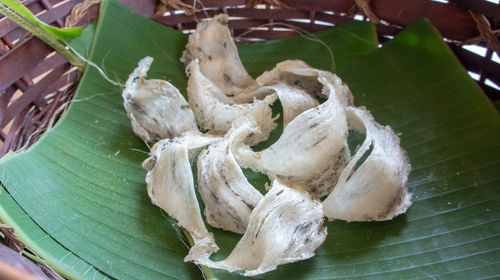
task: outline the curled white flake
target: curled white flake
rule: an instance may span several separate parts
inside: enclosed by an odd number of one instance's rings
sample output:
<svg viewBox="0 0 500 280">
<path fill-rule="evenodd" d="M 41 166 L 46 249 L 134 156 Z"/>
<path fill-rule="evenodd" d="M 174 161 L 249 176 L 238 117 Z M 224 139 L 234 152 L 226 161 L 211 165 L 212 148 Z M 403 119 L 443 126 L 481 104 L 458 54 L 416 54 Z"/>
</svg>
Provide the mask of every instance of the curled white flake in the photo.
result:
<svg viewBox="0 0 500 280">
<path fill-rule="evenodd" d="M 302 60 L 286 60 L 279 63 L 271 70 L 265 72 L 259 76 L 256 80 L 259 85 L 268 85 L 273 83 L 276 81 L 282 81 L 289 85 L 300 88 L 313 95 L 318 96 L 323 96 L 322 93 L 323 85 L 318 81 L 316 69 L 310 66 Z M 299 71 L 299 74 L 294 73 Z"/>
<path fill-rule="evenodd" d="M 133 128 L 135 134 L 148 143 L 154 143 L 162 139 L 178 137 L 187 132 L 198 131 L 194 115 L 190 107 L 178 89 L 167 81 L 154 79 L 150 80 L 145 79 L 148 71 L 153 61 L 152 57 L 146 57 L 139 62 L 137 67 L 130 75 L 126 83 L 126 86 L 122 93 L 124 101 L 124 106 L 131 121 Z"/>
<path fill-rule="evenodd" d="M 290 188 L 278 182 L 274 181 L 271 189 L 258 204 L 250 216 L 248 227 L 245 233 L 231 253 L 224 261 L 216 262 L 205 259 L 197 263 L 210 267 L 228 270 L 228 271 L 245 270 L 244 276 L 253 276 L 273 270 L 280 264 L 295 262 L 313 257 L 317 248 L 326 240 L 327 230 L 323 225 L 323 215 L 321 203 L 311 199 L 307 193 Z"/>
<path fill-rule="evenodd" d="M 201 216 L 198 202 L 195 194 L 193 176 L 189 160 L 190 156 L 194 157 L 199 150 L 205 146 L 220 140 L 220 138 L 210 137 L 206 137 L 199 135 L 191 135 L 179 138 L 161 140 L 154 145 L 151 151 L 149 158 L 143 162 L 143 166 L 147 171 L 146 180 L 148 193 L 153 204 L 161 208 L 178 221 L 178 225 L 186 229 L 194 239 L 194 244 L 184 261 L 191 261 L 195 259 L 207 258 L 218 249 L 212 234 L 206 228 Z"/>
<path fill-rule="evenodd" d="M 205 205 L 205 216 L 209 224 L 215 227 L 241 234 L 245 232 L 250 214 L 262 197 L 262 194 L 258 191 L 250 184 L 237 163 L 232 152 L 232 145 L 236 138 L 243 138 L 258 130 L 245 122 L 242 126 L 230 130 L 223 141 L 212 144 L 200 154 L 197 162 L 198 172 L 198 190 Z"/>
<path fill-rule="evenodd" d="M 278 179 L 291 186 L 302 188 L 310 193 L 313 198 L 320 198 L 330 193 L 341 172 L 350 158 L 347 142 L 348 129 L 345 116 L 345 107 L 347 103 L 346 90 L 348 90 L 335 75 L 331 74 L 320 77 L 320 82 L 324 85 L 323 94 L 330 97 L 326 102 L 314 108 L 308 110 L 295 117 L 285 128 L 279 139 L 268 148 L 258 152 L 254 152 L 248 147 L 242 147 L 234 151 L 238 161 L 243 166 L 266 174 L 272 179 Z"/>
<path fill-rule="evenodd" d="M 270 90 L 276 92 L 280 101 L 282 105 L 283 111 L 283 126 L 286 126 L 292 120 L 297 116 L 303 112 L 311 108 L 315 107 L 319 105 L 318 101 L 309 94 L 303 90 L 299 88 L 290 86 L 284 83 L 279 82 L 272 85 L 265 86 L 260 88 L 260 90 Z"/>
<path fill-rule="evenodd" d="M 231 97 L 237 103 L 245 103 L 252 102 L 254 97 L 261 98 L 264 96 L 255 96 L 250 93 L 257 87 L 256 82 L 249 76 L 240 60 L 238 52 L 228 27 L 228 16 L 225 14 L 219 14 L 208 21 L 200 22 L 197 26 L 196 31 L 189 36 L 188 43 L 181 59 L 187 67 L 193 60 L 199 60 L 200 66 L 200 71 L 220 89 L 222 93 Z"/>
<path fill-rule="evenodd" d="M 270 133 L 277 125 L 272 115 L 272 110 L 270 106 L 277 98 L 277 94 L 268 95 L 262 100 L 254 99 L 253 103 L 239 104 L 226 104 L 217 97 L 223 94 L 218 87 L 203 75 L 200 71 L 198 62 L 195 58 L 188 67 L 190 75 L 187 88 L 190 104 L 200 128 L 209 131 L 210 133 L 222 135 L 226 133 L 231 127 L 233 123 L 242 123 L 246 121 L 252 121 L 256 123 L 260 129 L 259 132 L 249 137 L 247 141 L 251 145 L 258 143 L 267 139 Z"/>
<path fill-rule="evenodd" d="M 324 92 L 325 83 L 329 83 L 338 88 L 337 93 L 340 93 L 344 96 L 338 96 L 343 104 L 349 105 L 353 105 L 353 97 L 351 92 L 347 86 L 342 82 L 338 76 L 330 72 L 314 68 L 300 60 L 287 60 L 277 64 L 272 70 L 264 72 L 262 75 L 257 78 L 258 85 L 265 85 L 273 83 L 275 81 L 282 81 L 287 84 L 302 89 L 306 92 L 315 96 L 322 97 L 327 97 L 328 92 Z"/>
<path fill-rule="evenodd" d="M 399 139 L 391 128 L 382 126 L 377 123 L 366 109 L 350 107 L 346 110 L 350 126 L 359 131 L 366 133 L 366 138 L 347 167 L 343 171 L 336 186 L 333 191 L 323 202 L 325 216 L 331 219 L 340 219 L 348 221 L 379 221 L 388 220 L 406 211 L 411 204 L 411 196 L 408 192 L 406 186 L 408 177 L 411 167 L 405 153 L 399 145 Z M 357 163 L 370 148 L 373 145 L 372 152 L 355 172 L 354 169 Z"/>
</svg>

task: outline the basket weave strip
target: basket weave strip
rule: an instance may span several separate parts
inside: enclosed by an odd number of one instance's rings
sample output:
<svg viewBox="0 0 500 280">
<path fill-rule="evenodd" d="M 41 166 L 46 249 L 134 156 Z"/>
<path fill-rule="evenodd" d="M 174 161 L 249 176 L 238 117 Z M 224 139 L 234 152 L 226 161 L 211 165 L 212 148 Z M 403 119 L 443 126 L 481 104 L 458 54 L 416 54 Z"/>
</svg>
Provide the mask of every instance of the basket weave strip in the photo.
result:
<svg viewBox="0 0 500 280">
<path fill-rule="evenodd" d="M 393 35 L 403 27 L 408 25 L 420 18 L 426 17 L 438 28 L 445 38 L 456 41 L 462 41 L 479 35 L 475 22 L 467 11 L 453 4 L 447 4 L 426 0 L 416 0 L 412 1 L 400 0 L 371 0 L 369 4 L 365 1 L 358 1 L 371 16 L 383 20 L 388 24 L 378 24 L 377 29 L 380 35 Z M 313 26 L 318 16 L 324 19 L 329 19 L 328 23 L 341 24 L 346 22 L 346 15 L 356 3 L 355 0 L 332 1 L 328 0 L 316 0 L 313 5 L 309 0 L 282 0 L 282 2 L 291 9 L 246 9 L 240 9 L 248 2 L 244 0 L 232 0 L 226 1 L 207 0 L 202 1 L 204 9 L 209 9 L 209 15 L 226 11 L 230 16 L 239 17 L 247 17 L 253 19 L 272 19 L 276 21 L 294 19 L 310 19 Z M 205 12 L 192 13 L 172 14 L 164 16 L 155 16 L 154 19 L 162 24 L 176 28 L 180 23 L 182 31 L 192 29 L 195 22 L 206 17 Z M 306 12 L 307 16 L 296 16 L 292 13 L 298 11 Z M 333 10 L 337 18 L 327 18 Z M 195 1 L 187 0 L 183 2 L 193 6 Z M 275 39 L 275 35 L 271 38 L 260 38 L 263 39 Z M 313 11 L 314 19 L 309 16 Z M 240 26 L 243 30 L 246 26 Z M 251 25 L 247 28 L 255 27 Z M 385 28 L 388 26 L 393 28 Z"/>
<path fill-rule="evenodd" d="M 372 10 L 370 6 L 370 0 L 355 0 L 355 3 L 358 8 L 368 17 L 368 19 L 374 23 L 380 23 L 380 19 L 377 16 Z"/>
<path fill-rule="evenodd" d="M 481 35 L 487 43 L 492 50 L 494 50 L 500 57 L 500 42 L 496 35 L 495 35 L 491 29 L 490 24 L 485 16 L 477 13 L 475 12 L 469 11 L 471 15 L 475 21 L 478 29 Z"/>
<path fill-rule="evenodd" d="M 101 0 L 84 0 L 83 2 L 78 4 L 73 7 L 69 15 L 66 17 L 64 26 L 67 27 L 71 27 L 78 26 L 81 20 L 87 15 L 90 8 L 101 2 Z"/>
<path fill-rule="evenodd" d="M 470 10 L 474 12 L 496 20 L 500 20 L 500 5 L 489 2 L 485 0 L 477 0 L 473 1 L 469 0 L 453 0 L 453 4 L 457 5 L 465 10 Z"/>
</svg>

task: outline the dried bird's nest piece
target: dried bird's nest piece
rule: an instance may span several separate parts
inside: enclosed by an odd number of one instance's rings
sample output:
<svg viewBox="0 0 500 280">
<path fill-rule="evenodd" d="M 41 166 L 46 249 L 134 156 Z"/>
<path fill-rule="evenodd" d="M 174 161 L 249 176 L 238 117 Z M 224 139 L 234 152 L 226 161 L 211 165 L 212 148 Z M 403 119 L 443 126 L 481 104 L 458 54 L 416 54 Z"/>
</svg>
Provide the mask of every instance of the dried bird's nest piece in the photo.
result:
<svg viewBox="0 0 500 280">
<path fill-rule="evenodd" d="M 219 14 L 208 21 L 199 23 L 195 32 L 190 35 L 186 49 L 183 53 L 181 60 L 186 66 L 196 59 L 199 60 L 199 66 L 201 73 L 211 81 L 219 88 L 221 92 L 231 97 L 236 103 L 245 103 L 252 102 L 255 97 L 261 98 L 264 96 L 253 96 L 252 91 L 257 88 L 257 84 L 249 75 L 246 71 L 238 55 L 238 51 L 229 31 L 228 26 L 229 20 L 227 14 Z"/>
<path fill-rule="evenodd" d="M 241 142 L 249 135 L 259 130 L 248 121 L 240 126 L 229 131 L 223 141 L 212 144 L 200 154 L 197 162 L 198 176 L 198 190 L 205 205 L 205 215 L 208 224 L 212 226 L 237 233 L 243 234 L 247 228 L 249 217 L 251 213 L 263 196 L 248 181 L 236 160 L 233 154 L 232 150 L 234 142 Z"/>
<path fill-rule="evenodd" d="M 406 185 L 411 167 L 405 153 L 399 145 L 399 139 L 392 129 L 378 124 L 367 109 L 354 107 L 352 93 L 339 77 L 332 73 L 314 68 L 299 60 L 283 61 L 254 80 L 249 76 L 239 58 L 237 49 L 230 35 L 227 15 L 218 15 L 209 21 L 201 23 L 190 37 L 182 58 L 189 76 L 187 90 L 189 102 L 185 100 L 179 91 L 166 81 L 144 79 L 153 59 L 145 57 L 130 76 L 123 91 L 124 105 L 136 134 L 148 143 L 156 142 L 145 162 L 147 190 L 153 204 L 162 208 L 190 233 L 195 243 L 184 260 L 229 271 L 244 270 L 247 277 L 275 270 L 278 265 L 310 258 L 326 238 L 327 232 L 323 225 L 323 216 L 350 221 L 379 221 L 391 219 L 407 210 L 412 203 Z M 198 190 L 205 205 L 205 217 L 210 225 L 244 235 L 230 255 L 223 261 L 213 261 L 209 258 L 218 248 L 213 237 L 204 224 L 196 196 L 191 164 L 198 155 Z M 279 98 L 283 111 L 283 133 L 275 143 L 259 152 L 254 151 L 251 146 L 266 140 L 277 125 L 270 106 Z M 273 183 L 264 196 L 251 185 L 242 171 L 242 166 L 267 175 Z M 350 129 L 366 134 L 366 138 L 351 159 L 347 139 Z M 203 135 L 198 127 L 208 132 Z M 325 100 L 321 105 L 317 98 Z"/>
<path fill-rule="evenodd" d="M 237 104 L 228 104 L 221 101 L 219 96 L 223 94 L 218 87 L 202 74 L 199 68 L 198 60 L 196 58 L 188 67 L 189 77 L 187 90 L 190 104 L 196 117 L 199 126 L 203 129 L 215 134 L 225 134 L 231 127 L 234 122 L 242 122 L 250 120 L 256 123 L 260 129 L 259 133 L 256 133 L 246 140 L 251 146 L 267 139 L 270 133 L 276 126 L 270 105 L 277 99 L 277 95 L 274 94 L 266 96 L 263 100 L 254 99 L 253 103 Z"/>
<path fill-rule="evenodd" d="M 207 256 L 218 250 L 218 248 L 213 237 L 212 233 L 208 232 L 202 219 L 198 202 L 195 193 L 193 176 L 189 159 L 196 156 L 196 151 L 212 143 L 220 141 L 220 138 L 203 136 L 198 134 L 193 134 L 182 137 L 171 139 L 165 139 L 158 142 L 154 145 L 150 153 L 150 157 L 143 162 L 143 167 L 148 171 L 146 177 L 147 190 L 150 198 L 153 204 L 158 206 L 164 210 L 178 221 L 178 225 L 184 228 L 190 233 L 194 240 L 194 244 L 185 260 L 189 261 Z"/>
<path fill-rule="evenodd" d="M 346 105 L 348 89 L 335 74 L 331 74 L 322 78 L 320 82 L 324 85 L 323 94 L 329 97 L 327 101 L 316 107 L 303 112 L 291 121 L 285 128 L 279 139 L 267 149 L 259 152 L 253 152 L 249 146 L 235 150 L 239 163 L 243 166 L 266 174 L 273 179 L 277 179 L 290 185 L 302 188 L 309 192 L 313 198 L 320 198 L 330 193 L 341 172 L 348 162 L 350 157 L 347 143 L 348 129 L 344 110 Z"/>
<path fill-rule="evenodd" d="M 235 44 L 228 28 L 228 17 L 224 14 L 220 14 L 208 21 L 198 24 L 196 31 L 189 36 L 189 40 L 181 60 L 186 65 L 187 71 L 191 75 L 190 80 L 199 85 L 188 88 L 190 102 L 192 106 L 190 89 L 195 92 L 208 90 L 220 103 L 228 105 L 256 103 L 255 99 L 263 99 L 276 92 L 282 104 L 284 113 L 284 125 L 291 121 L 294 117 L 303 111 L 318 105 L 317 101 L 306 92 L 297 87 L 284 84 L 277 84 L 275 80 L 253 80 L 248 74 L 242 64 Z M 214 121 L 212 126 L 220 126 L 217 130 L 211 129 L 215 133 L 226 133 L 231 124 L 221 125 L 219 121 Z M 193 106 L 195 113 L 202 128 L 209 130 L 207 122 L 200 116 L 202 112 Z M 262 131 L 262 138 L 267 139 L 267 130 L 265 127 Z M 201 75 L 205 78 L 201 80 L 208 81 L 210 85 L 198 80 Z M 197 60 L 198 67 L 193 66 Z M 200 74 L 192 72 L 198 70 Z M 233 106 L 225 106 L 229 109 Z M 251 143 L 256 145 L 258 141 Z M 209 118 L 213 116 L 205 116 Z"/>
<path fill-rule="evenodd" d="M 325 97 L 322 92 L 323 90 L 323 84 L 318 79 L 318 75 L 328 75 L 329 72 L 314 69 L 303 61 L 299 60 L 286 60 L 279 63 L 271 70 L 265 72 L 259 76 L 256 80 L 259 85 L 265 85 L 275 83 L 275 81 L 282 81 L 287 84 L 301 89 L 314 96 Z"/>
<path fill-rule="evenodd" d="M 244 276 L 253 276 L 273 270 L 279 265 L 299 261 L 314 256 L 316 249 L 326 240 L 327 230 L 323 225 L 323 214 L 321 203 L 314 200 L 305 192 L 290 188 L 278 182 L 274 181 L 271 189 L 256 206 L 250 216 L 247 230 L 232 252 L 225 260 L 218 262 L 213 262 L 209 260 L 202 260 L 197 263 L 210 267 L 228 270 L 228 271 L 245 270 Z"/>
<path fill-rule="evenodd" d="M 283 110 L 283 126 L 287 126 L 294 118 L 303 112 L 311 108 L 313 108 L 319 105 L 319 103 L 314 97 L 303 90 L 299 88 L 291 86 L 281 82 L 277 82 L 271 85 L 261 87 L 259 90 L 267 90 L 275 92 L 277 94 L 282 106 Z"/>
<path fill-rule="evenodd" d="M 135 134 L 148 143 L 154 143 L 162 139 L 178 137 L 189 131 L 198 131 L 194 115 L 189 105 L 176 87 L 164 80 L 146 80 L 147 73 L 153 61 L 152 57 L 146 57 L 139 62 L 137 68 L 130 74 L 122 94 L 124 101 L 124 106 L 131 121 L 133 129 Z"/>
<path fill-rule="evenodd" d="M 411 167 L 405 152 L 401 148 L 399 144 L 399 138 L 389 126 L 384 127 L 375 122 L 371 114 L 364 108 L 347 107 L 348 123 L 356 130 L 366 133 L 366 138 L 349 164 L 344 170 L 331 194 L 323 202 L 325 216 L 332 219 L 340 219 L 348 221 L 380 221 L 389 220 L 398 215 L 405 212 L 411 206 L 411 194 L 407 193 L 406 184 Z M 371 145 L 374 149 L 358 169 L 354 171 L 355 166 L 369 149 Z"/>
</svg>

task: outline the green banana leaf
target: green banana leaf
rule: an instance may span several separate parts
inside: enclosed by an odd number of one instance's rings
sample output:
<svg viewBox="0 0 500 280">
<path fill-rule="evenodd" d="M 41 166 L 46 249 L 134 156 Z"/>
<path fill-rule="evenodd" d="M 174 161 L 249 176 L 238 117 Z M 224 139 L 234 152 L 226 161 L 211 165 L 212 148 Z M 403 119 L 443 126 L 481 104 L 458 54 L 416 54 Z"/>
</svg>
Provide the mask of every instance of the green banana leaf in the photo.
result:
<svg viewBox="0 0 500 280">
<path fill-rule="evenodd" d="M 358 23 L 335 28 L 316 35 L 334 51 L 335 70 L 349 85 L 354 93 L 356 105 L 366 105 L 380 123 L 390 125 L 401 134 L 401 144 L 407 151 L 414 169 L 409 180 L 409 190 L 414 193 L 413 205 L 406 214 L 388 222 L 364 223 L 327 222 L 329 236 L 314 258 L 302 262 L 280 266 L 278 270 L 255 278 L 264 279 L 292 278 L 297 279 L 365 278 L 369 279 L 462 278 L 466 279 L 494 277 L 500 275 L 500 207 L 499 198 L 500 120 L 497 113 L 427 21 L 422 20 L 415 23 L 378 50 L 373 28 L 369 23 Z M 72 265 L 56 253 L 63 249 L 90 270 L 96 268 L 105 276 L 121 279 L 197 279 L 203 277 L 197 267 L 182 261 L 188 250 L 180 233 L 173 220 L 151 204 L 145 190 L 144 172 L 139 165 L 148 149 L 135 137 L 121 104 L 120 88 L 109 83 L 91 66 L 83 77 L 72 106 L 62 121 L 27 152 L 10 155 L 0 161 L 1 181 L 15 200 L 31 218 L 14 211 L 16 204 L 4 191 L 0 197 L 1 218 L 12 221 L 30 243 L 42 243 L 36 234 L 44 231 L 59 243 L 40 248 L 43 257 L 70 269 Z M 168 80 L 185 92 L 186 80 L 179 58 L 188 37 L 134 15 L 115 1 L 106 1 L 103 6 L 90 59 L 105 70 L 112 79 L 123 82 L 141 57 L 148 55 L 155 57 L 150 77 Z M 292 58 L 302 59 L 316 67 L 332 70 L 332 61 L 325 46 L 302 37 L 256 44 L 239 46 L 241 57 L 249 72 L 255 76 L 282 60 Z M 227 255 L 238 240 L 238 235 L 212 229 L 222 251 L 214 257 L 220 259 Z M 224 279 L 241 278 L 238 274 L 206 269 L 206 277 Z M 257 174 L 249 174 L 256 185 L 264 179 Z M 70 277 L 89 278 L 89 274 L 75 273 Z M 33 220 L 40 228 L 31 223 L 23 223 L 21 219 Z"/>
<path fill-rule="evenodd" d="M 110 278 L 65 248 L 39 227 L 32 219 L 16 202 L 5 189 L 2 184 L 0 186 L 0 221 L 14 227 L 16 235 L 20 237 L 28 246 L 31 251 L 37 254 L 35 255 L 25 251 L 24 254 L 36 261 L 54 270 L 62 276 L 68 279 L 91 279 L 98 280 Z M 95 22 L 90 24 L 82 31 L 81 35 L 73 40 L 69 45 L 83 57 L 88 57 L 95 32 L 96 25 Z"/>
<path fill-rule="evenodd" d="M 45 23 L 32 14 L 31 11 L 22 4 L 14 0 L 0 0 L 0 5 L 4 5 L 14 11 L 19 15 L 26 19 L 30 23 L 39 27 L 47 31 L 56 37 L 60 40 L 66 42 L 70 42 L 73 38 L 78 37 L 81 33 L 83 27 L 65 28 L 59 28 L 51 26 Z"/>
</svg>

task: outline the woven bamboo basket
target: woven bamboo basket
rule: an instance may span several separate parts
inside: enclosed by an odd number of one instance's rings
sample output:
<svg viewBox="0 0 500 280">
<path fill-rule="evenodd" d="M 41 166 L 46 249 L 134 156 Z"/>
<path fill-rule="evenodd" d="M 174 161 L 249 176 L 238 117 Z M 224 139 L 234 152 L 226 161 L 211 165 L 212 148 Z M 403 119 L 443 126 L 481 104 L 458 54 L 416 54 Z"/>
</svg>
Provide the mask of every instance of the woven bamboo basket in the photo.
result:
<svg viewBox="0 0 500 280">
<path fill-rule="evenodd" d="M 296 36 L 295 31 L 285 26 L 277 28 L 279 22 L 296 26 L 308 32 L 319 31 L 358 20 L 369 20 L 375 23 L 380 42 L 390 39 L 402 29 L 419 18 L 426 17 L 440 32 L 450 47 L 467 70 L 477 74 L 477 82 L 491 101 L 500 100 L 500 91 L 490 84 L 500 85 L 500 64 L 494 60 L 500 51 L 500 5 L 484 0 L 471 1 L 467 0 L 443 1 L 419 0 L 314 0 L 206 0 L 202 1 L 178 0 L 145 1 L 121 0 L 134 11 L 159 23 L 189 33 L 195 29 L 197 21 L 221 12 L 230 15 L 230 29 L 239 42 L 245 43 Z M 30 146 L 37 141 L 53 120 L 57 120 L 64 112 L 71 99 L 80 77 L 79 72 L 60 55 L 40 40 L 32 36 L 8 19 L 0 17 L 0 157 L 11 151 Z M 99 11 L 99 0 L 26 0 L 21 2 L 42 20 L 57 27 L 85 25 L 96 19 Z M 12 235 L 7 227 L 1 227 L 5 243 L 18 250 L 23 246 L 12 241 Z M 484 55 L 468 51 L 464 46 L 473 44 L 485 50 Z"/>
</svg>

